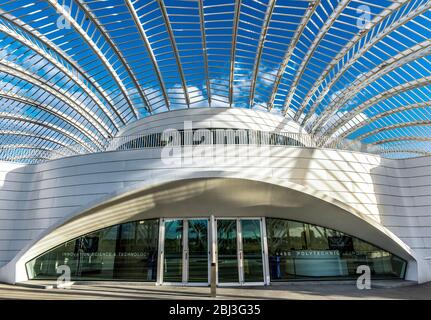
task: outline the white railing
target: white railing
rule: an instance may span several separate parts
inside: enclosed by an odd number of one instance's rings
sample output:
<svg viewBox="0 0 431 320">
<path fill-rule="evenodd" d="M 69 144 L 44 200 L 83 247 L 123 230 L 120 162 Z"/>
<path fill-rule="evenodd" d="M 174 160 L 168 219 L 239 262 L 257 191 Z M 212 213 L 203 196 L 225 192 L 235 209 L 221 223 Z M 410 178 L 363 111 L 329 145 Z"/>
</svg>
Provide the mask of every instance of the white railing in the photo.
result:
<svg viewBox="0 0 431 320">
<path fill-rule="evenodd" d="M 303 133 L 281 132 L 273 132 L 244 129 L 196 129 L 192 130 L 168 130 L 161 133 L 146 134 L 117 137 L 112 138 L 103 142 L 101 149 L 94 146 L 71 145 L 66 148 L 60 148 L 52 150 L 32 149 L 21 147 L 17 145 L 12 148 L 2 148 L 0 145 L 0 160 L 29 163 L 37 163 L 72 156 L 100 152 L 122 150 L 130 150 L 150 148 L 160 148 L 166 146 L 169 142 L 169 146 L 199 145 L 217 145 L 221 144 L 230 145 L 270 145 L 275 146 L 337 149 L 383 155 L 387 152 L 394 152 L 393 147 L 390 149 L 374 145 L 364 144 L 359 141 L 329 137 L 316 136 Z"/>
<path fill-rule="evenodd" d="M 194 145 L 200 144 L 209 145 L 215 144 L 238 145 L 269 145 L 290 146 L 314 148 L 323 148 L 347 150 L 369 153 L 379 154 L 383 149 L 373 145 L 364 144 L 359 141 L 337 138 L 331 138 L 302 133 L 261 131 L 245 129 L 196 129 L 194 130 L 175 130 L 143 135 L 126 136 L 113 138 L 107 146 L 106 151 L 135 149 L 146 148 L 163 147 L 168 140 L 171 146 Z"/>
</svg>

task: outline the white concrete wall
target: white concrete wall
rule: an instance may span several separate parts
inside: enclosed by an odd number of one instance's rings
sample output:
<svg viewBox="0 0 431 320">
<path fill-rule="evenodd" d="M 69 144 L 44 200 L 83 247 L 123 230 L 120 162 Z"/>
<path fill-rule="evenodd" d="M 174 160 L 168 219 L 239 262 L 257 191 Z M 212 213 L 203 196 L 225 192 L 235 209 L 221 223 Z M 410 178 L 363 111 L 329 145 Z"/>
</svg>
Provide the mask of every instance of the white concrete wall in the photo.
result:
<svg viewBox="0 0 431 320">
<path fill-rule="evenodd" d="M 225 177 L 246 176 L 283 181 L 300 185 L 319 191 L 347 204 L 373 219 L 394 233 L 418 255 L 422 274 L 420 281 L 431 280 L 430 268 L 423 259 L 431 256 L 431 184 L 428 176 L 431 172 L 431 158 L 418 158 L 407 160 L 383 160 L 378 156 L 347 151 L 275 146 L 270 147 L 261 154 L 256 154 L 256 150 L 249 146 L 241 146 L 236 150 L 237 154 L 227 153 L 224 163 L 211 163 L 208 158 L 200 159 L 197 163 L 168 165 L 160 159 L 161 149 L 152 149 L 110 152 L 71 157 L 36 165 L 24 166 L 0 162 L 0 266 L 10 265 L 0 269 L 0 280 L 8 279 L 7 274 L 13 266 L 9 262 L 27 247 L 47 229 L 65 217 L 81 212 L 89 207 L 124 189 L 144 187 L 148 181 L 159 179 L 174 180 L 178 178 L 190 178 L 199 173 L 206 172 Z M 230 109 L 223 112 L 223 123 L 232 123 L 232 127 L 238 127 L 240 123 L 246 123 L 245 119 L 231 120 L 238 118 L 238 112 L 243 116 L 247 113 L 257 114 L 247 110 Z M 264 126 L 269 130 L 275 126 L 268 124 L 266 117 L 259 114 L 253 118 L 253 126 Z M 169 117 L 157 131 L 174 123 L 181 124 L 177 117 Z M 208 126 L 221 127 L 208 120 L 214 115 L 206 114 Z M 220 110 L 215 113 L 220 118 Z M 138 130 L 139 126 L 129 130 Z M 259 118 L 264 124 L 259 125 Z"/>
<path fill-rule="evenodd" d="M 383 161 L 381 166 L 375 169 L 373 173 L 377 198 L 377 205 L 381 223 L 398 235 L 402 240 L 418 253 L 425 257 L 431 257 L 431 157 L 419 157 L 417 158 L 401 160 Z"/>
</svg>

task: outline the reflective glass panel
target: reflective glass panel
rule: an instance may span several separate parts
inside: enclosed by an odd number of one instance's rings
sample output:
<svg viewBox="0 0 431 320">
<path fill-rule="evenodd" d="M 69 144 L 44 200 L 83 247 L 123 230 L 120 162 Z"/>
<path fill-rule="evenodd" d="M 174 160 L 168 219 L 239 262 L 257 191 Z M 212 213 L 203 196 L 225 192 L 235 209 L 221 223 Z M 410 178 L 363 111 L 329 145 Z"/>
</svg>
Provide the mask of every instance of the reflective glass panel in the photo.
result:
<svg viewBox="0 0 431 320">
<path fill-rule="evenodd" d="M 157 252 L 159 230 L 158 229 L 158 223 L 152 223 L 147 220 L 144 220 L 137 223 L 132 222 L 120 225 L 119 236 L 119 240 L 117 244 L 115 267 L 116 277 L 123 279 L 135 279 L 143 276 L 144 280 L 153 281 L 156 279 L 157 271 L 157 260 L 158 250 Z"/>
<path fill-rule="evenodd" d="M 357 279 L 356 269 L 359 265 L 369 265 L 373 279 L 394 278 L 404 278 L 406 262 L 390 253 L 359 239 L 335 230 L 314 225 L 281 219 L 266 218 L 270 272 L 271 281 L 295 279 L 338 278 Z"/>
<path fill-rule="evenodd" d="M 241 227 L 242 242 L 243 254 L 243 268 L 244 282 L 263 282 L 263 265 L 262 248 L 261 225 L 261 219 L 252 219 L 248 220 L 240 219 Z"/>
<path fill-rule="evenodd" d="M 227 282 L 239 282 L 238 258 L 237 255 L 237 221 L 234 219 L 221 219 L 217 221 L 217 233 L 218 255 L 218 280 L 220 283 Z"/>
<path fill-rule="evenodd" d="M 188 220 L 188 265 L 189 269 L 188 276 L 188 282 L 195 282 L 208 283 L 208 259 L 209 255 L 208 250 L 208 220 L 204 219 L 197 220 Z"/>
<path fill-rule="evenodd" d="M 182 282 L 183 254 L 183 220 L 166 220 L 165 223 L 164 255 L 163 280 L 165 282 Z"/>
<path fill-rule="evenodd" d="M 58 266 L 65 265 L 70 268 L 72 280 L 120 280 L 143 281 L 155 281 L 157 272 L 158 232 L 158 220 L 146 220 L 126 223 L 109 227 L 79 237 L 63 244 L 28 262 L 26 266 L 29 279 L 55 279 L 61 274 L 57 274 Z"/>
</svg>

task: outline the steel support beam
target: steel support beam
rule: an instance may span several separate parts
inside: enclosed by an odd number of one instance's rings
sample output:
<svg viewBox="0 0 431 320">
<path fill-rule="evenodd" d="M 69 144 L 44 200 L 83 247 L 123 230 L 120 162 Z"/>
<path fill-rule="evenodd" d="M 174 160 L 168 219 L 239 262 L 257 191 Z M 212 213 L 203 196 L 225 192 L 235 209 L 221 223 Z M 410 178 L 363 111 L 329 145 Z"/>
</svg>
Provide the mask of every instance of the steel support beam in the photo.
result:
<svg viewBox="0 0 431 320">
<path fill-rule="evenodd" d="M 181 61 L 180 56 L 173 31 L 169 18 L 165 5 L 163 0 L 155 0 L 158 2 L 162 15 L 168 34 L 171 45 L 175 58 L 178 70 L 180 76 L 181 84 L 183 90 L 187 107 L 190 107 L 190 99 L 183 69 Z"/>
<path fill-rule="evenodd" d="M 283 113 L 286 114 L 293 98 L 300 80 L 301 79 L 310 60 L 314 54 L 321 41 L 327 33 L 338 18 L 342 12 L 347 6 L 351 0 L 340 0 L 337 6 L 328 18 L 324 25 L 320 29 L 318 35 L 314 39 L 305 56 L 302 60 L 300 65 L 296 73 L 292 84 L 286 97 L 283 108 Z"/>
<path fill-rule="evenodd" d="M 206 37 L 205 26 L 204 7 L 203 0 L 198 0 L 198 5 L 200 22 L 200 26 L 202 41 L 202 47 L 204 62 L 204 68 L 206 85 L 207 95 L 209 106 L 211 106 L 211 88 L 209 76 L 208 55 L 207 50 Z"/>
<path fill-rule="evenodd" d="M 408 14 L 395 21 L 395 22 L 388 26 L 371 39 L 347 61 L 322 90 L 314 102 L 303 121 L 302 124 L 303 126 L 313 114 L 326 95 L 351 66 L 355 64 L 367 51 L 388 35 L 416 17 L 431 9 L 431 2 L 428 2 L 424 5 L 419 7 Z M 337 58 L 329 64 L 323 76 L 317 80 L 316 84 L 309 93 L 304 101 L 303 105 L 304 109 L 310 100 L 312 95 L 323 82 L 337 64 L 347 53 L 353 46 L 353 45 L 344 49 L 343 55 Z M 355 40 L 359 43 L 361 37 Z M 322 115 L 326 114 L 326 110 L 324 110 Z"/>
<path fill-rule="evenodd" d="M 63 130 L 62 128 L 47 122 L 33 119 L 19 115 L 13 115 L 2 112 L 0 112 L 0 120 L 4 119 L 16 121 L 20 121 L 38 126 L 54 131 L 66 137 L 75 142 L 79 145 L 86 149 L 87 153 L 88 152 L 100 151 L 95 149 L 94 147 L 88 146 L 86 141 L 83 140 L 79 137 L 73 134 L 71 134 Z"/>
<path fill-rule="evenodd" d="M 301 20 L 291 40 L 288 48 L 285 54 L 282 62 L 278 70 L 274 83 L 268 104 L 268 110 L 271 110 L 273 107 L 276 95 L 283 76 L 286 68 L 295 50 L 301 36 L 303 32 L 317 8 L 320 4 L 321 0 L 316 0 L 310 3 L 306 10 L 304 15 Z"/>
<path fill-rule="evenodd" d="M 431 54 L 431 40 L 426 40 L 416 45 L 401 52 L 380 64 L 371 70 L 363 74 L 352 82 L 352 84 L 340 93 L 337 96 L 328 106 L 325 110 L 325 114 L 320 115 L 319 121 L 317 121 L 315 128 L 317 128 L 319 124 L 324 122 L 330 115 L 334 111 L 341 110 L 346 103 L 366 87 L 385 75 L 402 66 L 418 59 L 422 58 Z"/>
<path fill-rule="evenodd" d="M 149 113 L 152 113 L 152 109 L 151 104 L 142 88 L 139 84 L 138 80 L 132 69 L 131 69 L 124 56 L 112 39 L 106 29 L 87 5 L 81 0 L 75 0 L 81 10 L 85 13 L 88 18 L 99 31 L 105 40 L 116 55 L 132 81 L 134 86 L 145 105 Z"/>
<path fill-rule="evenodd" d="M 391 138 L 385 139 L 369 143 L 371 144 L 369 145 L 378 145 L 395 142 L 406 141 L 414 141 L 429 142 L 431 141 L 431 137 L 417 136 L 399 136 L 401 137 Z"/>
<path fill-rule="evenodd" d="M 110 121 L 114 127 L 119 128 L 112 114 L 111 113 L 100 100 L 87 86 L 87 85 L 67 68 L 56 60 L 55 58 L 48 54 L 39 47 L 32 42 L 22 36 L 7 28 L 0 24 L 0 31 L 6 34 L 17 41 L 21 43 L 35 52 L 47 60 L 64 74 L 70 79 L 76 83 L 96 104 L 107 116 Z"/>
<path fill-rule="evenodd" d="M 79 105 L 74 101 L 72 96 L 68 96 L 66 92 L 62 92 L 53 88 L 49 85 L 45 83 L 43 79 L 41 79 L 36 75 L 29 72 L 23 69 L 17 65 L 6 61 L 0 61 L 0 72 L 2 72 L 21 79 L 30 83 L 40 88 L 46 92 L 52 95 L 72 108 L 78 113 L 87 119 L 98 130 L 100 134 L 106 138 L 111 138 L 111 131 L 95 113 L 86 109 L 86 108 Z"/>
<path fill-rule="evenodd" d="M 242 0 L 235 0 L 235 7 L 233 21 L 232 32 L 231 51 L 230 56 L 229 79 L 229 106 L 232 107 L 234 100 L 234 76 L 235 70 L 236 50 L 237 36 L 238 32 L 240 13 Z"/>
<path fill-rule="evenodd" d="M 362 112 L 382 101 L 407 91 L 413 90 L 413 89 L 429 85 L 431 84 L 431 76 L 417 79 L 394 87 L 371 98 L 363 103 L 358 107 L 345 114 L 336 121 L 334 125 L 330 126 L 332 127 L 323 133 L 329 137 L 345 124 L 351 120 L 357 115 Z"/>
<path fill-rule="evenodd" d="M 252 74 L 250 89 L 249 100 L 249 107 L 252 108 L 254 104 L 254 101 L 256 85 L 261 59 L 262 54 L 265 43 L 266 38 L 269 28 L 269 26 L 274 9 L 275 8 L 276 0 L 270 0 L 268 4 L 264 19 L 261 33 L 259 39 L 256 56 Z"/>
<path fill-rule="evenodd" d="M 22 96 L 18 96 L 9 92 L 5 92 L 0 89 L 0 97 L 12 100 L 23 104 L 30 105 L 52 115 L 58 118 L 67 123 L 82 133 L 83 135 L 88 136 L 91 141 L 100 148 L 103 148 L 103 144 L 100 142 L 100 138 L 94 134 L 95 133 L 83 126 L 75 119 L 66 114 L 58 109 L 53 108 L 51 105 L 47 104 L 40 103 L 37 101 Z"/>
<path fill-rule="evenodd" d="M 33 160 L 32 162 L 36 160 L 36 159 L 41 160 L 47 160 L 54 159 L 60 157 L 70 156 L 70 154 L 65 154 L 58 150 L 50 148 L 39 147 L 31 146 L 26 146 L 15 146 L 15 149 L 10 149 L 11 145 L 4 148 L 0 145 L 0 159 L 6 161 L 15 161 L 25 159 Z M 9 152 L 12 153 L 15 151 L 15 155 L 8 154 Z M 58 155 L 57 157 L 53 157 L 54 153 Z M 22 152 L 22 149 L 27 150 L 24 152 Z M 3 151 L 10 151 L 7 153 Z M 30 152 L 34 150 L 36 152 Z"/>
<path fill-rule="evenodd" d="M 125 86 L 119 76 L 117 72 L 114 68 L 101 50 L 98 46 L 82 27 L 60 3 L 55 0 L 46 0 L 55 10 L 63 15 L 63 16 L 77 32 L 81 37 L 98 57 L 107 70 L 111 75 L 118 87 L 122 93 L 129 107 L 136 118 L 139 118 L 138 113 L 133 104 L 130 98 L 127 90 Z M 124 118 L 120 118 L 123 123 L 127 123 Z"/>
<path fill-rule="evenodd" d="M 380 154 L 384 154 L 399 153 L 411 153 L 418 154 L 422 156 L 427 156 L 431 155 L 431 152 L 423 151 L 424 150 L 408 149 L 399 150 L 395 149 L 386 149 L 388 150 L 384 150 L 380 151 Z"/>
<path fill-rule="evenodd" d="M 76 61 L 75 61 L 56 45 L 36 30 L 27 25 L 16 17 L 14 17 L 0 9 L 0 15 L 2 19 L 8 22 L 21 30 L 35 39 L 42 44 L 47 48 L 53 52 L 69 65 L 86 81 L 92 85 L 95 89 L 104 99 L 108 103 L 112 110 L 116 113 L 116 109 L 108 94 L 104 91 L 100 84 L 93 78 L 87 74 L 87 72 L 82 69 Z M 52 56 L 44 51 L 42 47 L 40 47 L 40 54 L 46 59 Z M 121 120 L 121 118 L 118 114 L 119 119 Z"/>
<path fill-rule="evenodd" d="M 349 128 L 338 136 L 339 138 L 347 137 L 349 134 L 354 132 L 368 123 L 373 123 L 377 121 L 378 120 L 391 115 L 410 110 L 431 107 L 431 101 L 427 101 L 429 102 L 418 103 L 391 109 L 384 112 L 378 114 L 374 116 L 363 120 L 359 122 L 353 126 Z"/>
<path fill-rule="evenodd" d="M 421 126 L 431 126 L 431 120 L 417 120 L 419 121 L 414 121 L 408 122 L 398 123 L 375 129 L 367 132 L 361 135 L 356 139 L 354 140 L 362 140 L 371 136 L 373 136 L 379 133 L 383 132 L 400 128 L 412 127 Z"/>
<path fill-rule="evenodd" d="M 138 15 L 131 1 L 132 0 L 125 0 L 125 3 L 131 15 L 135 25 L 138 31 L 147 51 L 152 65 L 157 77 L 160 88 L 162 92 L 165 103 L 167 108 L 170 109 L 170 103 L 164 81 L 156 58 L 150 42 L 143 27 L 141 23 Z"/>
<path fill-rule="evenodd" d="M 14 130 L 0 130 L 0 141 L 5 140 L 6 139 L 2 139 L 3 136 L 20 136 L 32 138 L 39 139 L 52 143 L 56 144 L 62 147 L 62 148 L 70 150 L 72 152 L 76 152 L 66 144 L 64 144 L 61 140 L 55 139 L 49 136 L 40 135 L 35 133 L 22 131 Z M 0 142 L 0 145 L 2 146 L 4 145 Z"/>
<path fill-rule="evenodd" d="M 406 3 L 410 0 L 401 0 L 398 2 L 396 2 L 391 5 L 380 14 L 376 16 L 373 20 L 362 29 L 349 41 L 345 45 L 331 62 L 326 66 L 324 70 L 319 77 L 314 83 L 312 87 L 308 92 L 305 97 L 300 107 L 295 115 L 295 118 L 299 119 L 302 114 L 309 103 L 312 97 L 323 83 L 335 67 L 347 54 L 352 48 L 356 45 L 376 26 L 383 21 L 395 11 L 402 7 Z M 302 122 L 302 126 L 307 121 L 314 112 L 316 107 L 313 107 L 306 115 Z M 324 95 L 331 89 L 327 87 L 320 93 Z"/>
</svg>

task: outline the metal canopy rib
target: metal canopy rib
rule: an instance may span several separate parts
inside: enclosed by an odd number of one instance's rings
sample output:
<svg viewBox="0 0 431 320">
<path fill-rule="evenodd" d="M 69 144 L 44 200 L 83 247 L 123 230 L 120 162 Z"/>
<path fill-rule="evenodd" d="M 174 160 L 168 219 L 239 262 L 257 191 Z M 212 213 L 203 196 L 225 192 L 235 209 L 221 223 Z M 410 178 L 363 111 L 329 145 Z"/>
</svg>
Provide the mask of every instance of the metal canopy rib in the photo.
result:
<svg viewBox="0 0 431 320">
<path fill-rule="evenodd" d="M 431 137 L 417 136 L 401 136 L 394 138 L 389 138 L 369 143 L 372 145 L 378 145 L 395 142 L 406 141 L 431 141 Z"/>
<path fill-rule="evenodd" d="M 242 0 L 235 0 L 235 8 L 233 20 L 232 33 L 231 51 L 230 56 L 229 79 L 229 106 L 232 107 L 234 100 L 234 90 L 233 86 L 234 84 L 234 80 L 236 53 L 237 47 L 236 49 L 237 39 L 238 29 L 240 18 L 240 12 Z"/>
<path fill-rule="evenodd" d="M 289 62 L 299 40 L 303 32 L 320 3 L 321 0 L 317 0 L 310 3 L 306 10 L 304 15 L 295 32 L 293 37 L 290 42 L 289 46 L 285 54 L 282 62 L 277 72 L 273 87 L 268 104 L 268 108 L 270 111 L 273 107 L 276 95 L 283 76 L 287 66 Z"/>
<path fill-rule="evenodd" d="M 270 112 L 291 118 L 314 139 L 313 145 L 344 148 L 345 144 L 392 158 L 431 154 L 431 0 L 300 0 L 296 1 L 266 0 L 22 0 L 2 2 L 0 10 L 0 123 L 0 160 L 36 163 L 60 156 L 103 151 L 114 136 L 125 126 L 143 116 L 171 109 L 198 107 L 226 107 L 265 108 Z M 56 25 L 60 20 L 68 24 L 64 29 Z"/>
<path fill-rule="evenodd" d="M 88 75 L 87 72 L 82 69 L 76 61 L 75 61 L 55 44 L 41 34 L 36 30 L 27 25 L 23 22 L 17 18 L 10 15 L 5 12 L 0 8 L 0 15 L 2 19 L 10 23 L 35 39 L 57 55 L 64 61 L 65 61 L 83 78 L 94 87 L 101 96 L 107 101 L 111 108 L 116 113 L 116 109 L 114 105 L 109 96 L 97 81 L 93 78 Z M 51 55 L 45 52 L 42 47 L 36 52 L 46 59 L 53 59 Z M 62 65 L 61 64 L 57 62 L 58 65 Z M 38 46 L 35 44 L 36 48 Z"/>
<path fill-rule="evenodd" d="M 385 131 L 393 130 L 394 129 L 407 127 L 424 126 L 430 126 L 431 124 L 431 120 L 421 120 L 419 121 L 415 121 L 398 123 L 391 125 L 379 128 L 376 129 L 365 133 L 360 136 L 361 141 L 362 140 L 369 137 Z"/>
<path fill-rule="evenodd" d="M 425 4 L 419 7 L 412 11 L 407 15 L 402 16 L 402 17 L 391 24 L 378 33 L 361 47 L 347 62 L 343 64 L 341 68 L 321 92 L 319 96 L 317 97 L 302 123 L 304 124 L 310 118 L 317 108 L 324 97 L 341 77 L 344 75 L 348 68 L 355 64 L 366 52 L 384 38 L 400 27 L 404 25 L 411 20 L 416 17 L 431 9 L 431 0 Z M 322 113 L 319 117 L 319 122 L 323 121 L 329 112 L 328 108 L 325 108 Z"/>
<path fill-rule="evenodd" d="M 288 109 L 289 108 L 299 82 L 311 58 L 319 45 L 321 41 L 328 31 L 338 18 L 342 12 L 347 6 L 351 0 L 341 0 L 335 9 L 319 31 L 318 35 L 314 39 L 305 56 L 302 60 L 300 65 L 295 75 L 293 82 L 285 99 L 283 107 L 283 113 L 286 114 Z"/>
<path fill-rule="evenodd" d="M 347 137 L 349 134 L 370 123 L 374 123 L 378 120 L 395 114 L 410 110 L 417 109 L 422 109 L 427 107 L 431 107 L 431 101 L 427 101 L 429 102 L 417 103 L 409 105 L 403 105 L 399 107 L 388 110 L 377 114 L 372 117 L 364 119 L 353 126 L 349 128 L 342 133 L 341 133 L 339 137 Z"/>
<path fill-rule="evenodd" d="M 9 92 L 5 92 L 0 89 L 0 97 L 12 100 L 20 103 L 30 105 L 39 109 L 56 117 L 57 117 L 70 125 L 75 128 L 82 133 L 90 138 L 93 143 L 101 148 L 104 146 L 100 141 L 100 138 L 95 135 L 92 131 L 85 127 L 79 124 L 79 122 L 65 113 L 52 107 L 51 105 L 47 104 L 43 104 L 31 99 L 13 94 Z"/>
<path fill-rule="evenodd" d="M 378 15 L 358 33 L 354 37 L 351 41 L 347 42 L 345 46 L 340 51 L 333 60 L 329 63 L 306 95 L 302 103 L 295 116 L 296 119 L 299 119 L 315 93 L 339 62 L 346 56 L 348 52 L 373 30 L 373 28 L 379 24 L 410 0 L 403 0 L 393 3 L 392 5 L 382 12 L 382 14 Z M 302 122 L 303 125 L 313 115 L 318 103 L 322 100 L 324 95 L 331 89 L 332 85 L 328 84 L 321 90 L 320 95 L 316 100 L 315 104 L 311 107 L 310 111 L 306 114 Z M 351 63 L 357 60 L 363 54 L 360 54 L 349 60 Z M 339 73 L 334 78 L 338 79 L 342 74 Z M 348 65 L 348 63 L 343 64 L 343 68 Z M 391 25 L 395 27 L 395 24 Z"/>
<path fill-rule="evenodd" d="M 389 98 L 400 94 L 407 91 L 426 86 L 431 84 L 431 75 L 426 77 L 422 78 L 411 81 L 410 82 L 401 84 L 375 96 L 363 103 L 358 107 L 352 110 L 341 117 L 327 130 L 323 132 L 326 136 L 330 136 L 333 134 L 345 124 L 351 120 L 357 115 L 365 110 L 378 103 Z"/>
<path fill-rule="evenodd" d="M 159 5 L 165 25 L 169 36 L 169 41 L 170 41 L 175 58 L 178 70 L 180 76 L 181 84 L 184 93 L 186 104 L 190 108 L 190 99 L 187 85 L 181 61 L 180 56 L 176 42 L 175 37 L 169 18 L 165 5 L 163 0 L 156 0 Z"/>
<path fill-rule="evenodd" d="M 76 112 L 80 114 L 84 117 L 93 120 L 93 124 L 100 134 L 106 138 L 110 138 L 110 129 L 104 124 L 100 121 L 95 121 L 98 116 L 92 112 L 79 105 L 74 101 L 72 97 L 69 97 L 64 93 L 52 88 L 52 87 L 44 82 L 44 81 L 34 74 L 23 69 L 17 65 L 10 62 L 0 61 L 0 72 L 6 73 L 12 76 L 20 78 L 40 88 L 49 93 L 73 108 Z"/>
<path fill-rule="evenodd" d="M 71 151 L 72 152 L 76 152 L 68 145 L 62 142 L 61 140 L 55 139 L 49 136 L 43 135 L 38 134 L 33 132 L 28 132 L 16 130 L 0 130 L 0 144 L 3 137 L 1 136 L 20 136 L 39 139 L 44 140 L 50 143 L 53 143 Z"/>
<path fill-rule="evenodd" d="M 209 106 L 211 106 L 211 88 L 209 74 L 208 56 L 206 39 L 205 24 L 204 7 L 203 0 L 198 0 L 199 18 L 200 22 L 200 26 L 202 41 L 202 48 L 204 60 L 204 65 L 205 79 L 206 85 L 207 95 Z"/>
<path fill-rule="evenodd" d="M 345 104 L 363 89 L 384 75 L 410 62 L 429 55 L 431 52 L 431 40 L 427 40 L 403 51 L 382 63 L 353 81 L 351 85 L 338 94 L 336 98 L 332 100 L 328 107 L 326 108 L 327 112 L 325 112 L 326 117 L 321 115 L 319 123 L 323 123 L 330 115 L 333 110 L 341 110 Z M 314 131 L 318 128 L 316 124 Z"/>
<path fill-rule="evenodd" d="M 61 13 L 66 20 L 72 25 L 75 30 L 79 33 L 81 37 L 98 57 L 108 71 L 109 72 L 119 88 L 127 102 L 128 105 L 135 117 L 138 118 L 138 113 L 135 108 L 130 98 L 126 88 L 116 71 L 109 61 L 105 56 L 98 46 L 81 26 L 60 3 L 57 2 L 57 0 L 46 0 L 56 11 Z M 125 119 L 121 117 L 120 118 L 123 124 L 125 123 Z"/>
<path fill-rule="evenodd" d="M 68 133 L 62 128 L 47 122 L 33 119 L 20 115 L 13 115 L 0 112 L 0 119 L 16 120 L 28 123 L 55 131 L 60 134 L 72 140 L 84 148 L 89 152 L 99 151 L 89 146 L 88 146 L 87 142 L 83 140 L 79 137 L 73 134 Z"/>
<path fill-rule="evenodd" d="M 252 108 L 254 103 L 256 84 L 257 78 L 258 76 L 262 53 L 264 46 L 272 15 L 276 4 L 276 0 L 270 0 L 268 5 L 263 24 L 262 29 L 260 36 L 254 65 L 252 74 L 250 90 L 249 101 L 249 107 Z"/>
<path fill-rule="evenodd" d="M 125 0 L 125 3 L 131 15 L 135 25 L 139 33 L 147 51 L 152 65 L 156 74 L 158 81 L 159 85 L 161 89 L 166 106 L 169 110 L 170 106 L 170 103 L 165 85 L 159 66 L 150 42 L 143 27 L 141 23 L 138 15 L 131 1 L 132 0 Z"/>
<path fill-rule="evenodd" d="M 60 63 L 54 58 L 51 55 L 47 54 L 37 46 L 20 35 L 0 25 L 0 31 L 6 34 L 24 45 L 43 57 L 47 60 L 64 74 L 70 78 L 73 81 L 92 99 L 107 116 L 112 124 L 118 129 L 116 122 L 111 113 L 94 93 L 89 89 L 85 83 L 84 83 L 74 74 L 67 68 Z M 83 107 L 85 108 L 85 104 Z M 101 123 L 98 124 L 102 125 Z"/>
<path fill-rule="evenodd" d="M 137 78 L 132 69 L 131 69 L 122 53 L 109 35 L 108 32 L 89 8 L 87 4 L 86 4 L 81 0 L 76 0 L 76 2 L 80 8 L 86 15 L 94 25 L 100 32 L 105 40 L 116 55 L 123 66 L 127 72 L 133 83 L 136 89 L 144 103 L 149 113 L 153 112 L 152 111 L 151 105 L 145 93 L 139 84 Z"/>
</svg>

